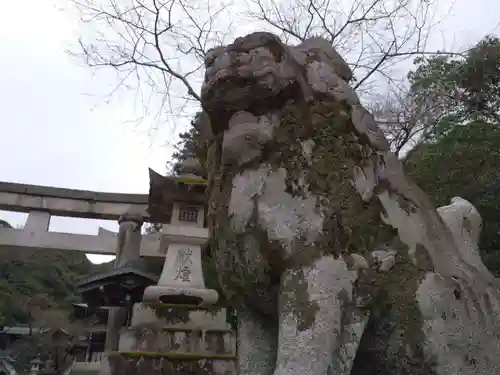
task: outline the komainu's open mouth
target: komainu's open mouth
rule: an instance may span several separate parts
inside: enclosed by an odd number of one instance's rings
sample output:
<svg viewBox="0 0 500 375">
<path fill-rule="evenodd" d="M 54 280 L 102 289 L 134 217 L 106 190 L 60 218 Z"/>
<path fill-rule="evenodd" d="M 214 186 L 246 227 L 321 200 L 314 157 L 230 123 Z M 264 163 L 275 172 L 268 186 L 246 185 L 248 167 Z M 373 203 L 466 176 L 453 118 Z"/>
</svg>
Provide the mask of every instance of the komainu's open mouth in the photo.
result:
<svg viewBox="0 0 500 375">
<path fill-rule="evenodd" d="M 281 93 L 291 86 L 296 80 L 294 72 L 289 68 L 290 64 L 283 64 L 286 54 L 285 47 L 277 37 L 268 33 L 254 33 L 242 38 L 236 39 L 234 43 L 225 47 L 218 47 L 210 51 L 205 58 L 206 73 L 201 93 L 205 111 L 219 119 L 213 130 L 216 134 L 225 129 L 225 124 L 232 114 L 241 110 L 250 110 L 253 114 L 264 113 L 277 104 Z"/>
</svg>

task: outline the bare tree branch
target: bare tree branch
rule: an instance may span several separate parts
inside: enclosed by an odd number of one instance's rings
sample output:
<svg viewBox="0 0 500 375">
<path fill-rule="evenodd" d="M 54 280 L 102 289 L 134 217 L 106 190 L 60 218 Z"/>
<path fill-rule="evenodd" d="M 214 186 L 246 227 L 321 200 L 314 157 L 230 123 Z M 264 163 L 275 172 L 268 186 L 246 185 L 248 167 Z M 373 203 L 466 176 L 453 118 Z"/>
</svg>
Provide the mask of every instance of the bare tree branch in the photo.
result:
<svg viewBox="0 0 500 375">
<path fill-rule="evenodd" d="M 380 127 L 389 141 L 392 151 L 401 158 L 406 159 L 405 155 L 412 151 L 424 140 L 423 136 L 426 131 L 433 129 L 448 112 L 443 111 L 443 101 L 430 101 L 426 103 L 417 103 L 411 92 L 407 89 L 401 87 L 400 90 L 391 90 L 388 95 L 378 100 L 371 103 L 369 107 Z"/>
<path fill-rule="evenodd" d="M 381 76 L 391 76 L 390 69 L 403 60 L 413 56 L 439 53 L 426 50 L 429 33 L 439 20 L 433 22 L 432 16 L 435 2 L 424 0 L 355 0 L 348 2 L 341 0 L 249 0 L 250 6 L 249 17 L 263 22 L 280 34 L 284 39 L 299 42 L 313 36 L 323 36 L 331 42 L 341 55 L 345 57 L 353 70 L 356 81 L 355 88 L 360 90 Z"/>
<path fill-rule="evenodd" d="M 118 73 L 119 83 L 110 91 L 110 97 L 120 89 L 132 88 L 136 90 L 136 98 L 143 109 L 144 115 L 158 121 L 181 117 L 188 106 L 198 109 L 200 98 L 198 93 L 202 80 L 203 59 L 208 49 L 217 44 L 224 43 L 231 22 L 226 22 L 228 5 L 223 3 L 217 4 L 200 0 L 191 1 L 181 0 L 71 0 L 80 18 L 82 29 L 77 47 L 69 53 L 84 61 L 91 68 L 112 68 Z M 186 114 L 190 117 L 192 113 L 189 109 Z"/>
<path fill-rule="evenodd" d="M 431 0 L 354 0 L 349 2 L 342 0 L 232 0 L 235 4 L 205 0 L 71 0 L 88 32 L 79 38 L 78 51 L 72 54 L 84 59 L 87 65 L 97 68 L 105 67 L 114 69 L 119 75 L 118 83 L 110 93 L 114 94 L 120 88 L 136 88 L 136 99 L 143 108 L 144 114 L 159 122 L 165 119 L 192 117 L 199 106 L 199 88 L 201 84 L 204 56 L 208 49 L 226 42 L 230 30 L 237 32 L 246 25 L 239 25 L 233 30 L 233 23 L 246 19 L 250 25 L 248 31 L 265 28 L 278 33 L 286 43 L 299 42 L 313 36 L 324 36 L 345 57 L 354 72 L 356 89 L 361 93 L 378 81 L 386 82 L 391 91 L 386 98 L 372 105 L 397 154 L 403 151 L 421 132 L 424 123 L 431 124 L 438 111 L 429 104 L 419 110 L 408 94 L 403 83 L 393 71 L 401 61 L 413 57 L 438 53 L 425 49 L 430 32 L 439 20 L 433 20 L 436 2 Z"/>
</svg>

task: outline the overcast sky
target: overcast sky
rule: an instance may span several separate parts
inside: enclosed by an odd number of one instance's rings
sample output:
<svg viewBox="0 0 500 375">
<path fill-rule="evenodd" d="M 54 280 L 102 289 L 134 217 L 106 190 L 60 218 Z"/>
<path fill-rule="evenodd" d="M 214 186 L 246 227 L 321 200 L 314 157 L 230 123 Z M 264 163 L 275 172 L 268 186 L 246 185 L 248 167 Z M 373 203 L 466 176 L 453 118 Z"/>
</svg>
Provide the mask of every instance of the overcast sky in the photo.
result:
<svg viewBox="0 0 500 375">
<path fill-rule="evenodd" d="M 26 0 L 22 1 L 5 1 L 2 5 L 2 21 L 0 25 L 0 149 L 3 159 L 0 165 L 0 180 L 4 181 L 90 190 L 129 193 L 148 193 L 148 166 L 163 173 L 168 150 L 164 143 L 173 137 L 172 129 L 163 129 L 153 134 L 148 131 L 150 124 L 144 123 L 139 126 L 124 123 L 138 116 L 127 103 L 128 98 L 106 102 L 106 95 L 117 79 L 112 72 L 92 76 L 86 67 L 78 66 L 64 51 L 74 39 L 78 21 L 70 15 L 60 11 L 51 0 Z M 457 0 L 451 13 L 433 34 L 432 46 L 437 49 L 445 46 L 459 46 L 473 43 L 488 33 L 497 32 L 500 19 L 500 0 Z M 51 230 L 76 233 L 96 234 L 99 225 L 117 231 L 117 223 L 79 219 L 55 218 L 51 222 Z M 26 215 L 0 211 L 0 217 L 15 225 L 23 225 Z M 105 260 L 98 256 L 92 260 Z M 448 8 L 449 2 L 442 2 Z"/>
</svg>

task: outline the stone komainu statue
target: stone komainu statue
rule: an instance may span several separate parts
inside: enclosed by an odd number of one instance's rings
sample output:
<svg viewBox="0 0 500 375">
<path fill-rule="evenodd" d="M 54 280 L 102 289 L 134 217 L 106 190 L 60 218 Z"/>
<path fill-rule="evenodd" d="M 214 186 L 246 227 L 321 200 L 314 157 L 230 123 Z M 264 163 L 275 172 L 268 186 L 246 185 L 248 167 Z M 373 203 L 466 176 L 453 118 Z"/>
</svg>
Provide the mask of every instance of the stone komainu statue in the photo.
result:
<svg viewBox="0 0 500 375">
<path fill-rule="evenodd" d="M 346 63 L 324 39 L 314 37 L 296 46 L 285 46 L 276 36 L 268 33 L 255 33 L 235 40 L 233 44 L 210 51 L 207 55 L 205 80 L 202 90 L 202 103 L 207 119 L 201 124 L 206 150 L 203 160 L 209 179 L 209 228 L 220 279 L 227 297 L 238 307 L 240 375 L 330 375 L 337 374 L 370 375 L 489 374 L 500 373 L 500 344 L 498 315 L 500 299 L 497 283 L 476 254 L 481 218 L 470 202 L 458 198 L 438 212 L 421 190 L 405 177 L 400 163 L 390 151 L 387 141 L 348 83 L 353 76 Z"/>
</svg>

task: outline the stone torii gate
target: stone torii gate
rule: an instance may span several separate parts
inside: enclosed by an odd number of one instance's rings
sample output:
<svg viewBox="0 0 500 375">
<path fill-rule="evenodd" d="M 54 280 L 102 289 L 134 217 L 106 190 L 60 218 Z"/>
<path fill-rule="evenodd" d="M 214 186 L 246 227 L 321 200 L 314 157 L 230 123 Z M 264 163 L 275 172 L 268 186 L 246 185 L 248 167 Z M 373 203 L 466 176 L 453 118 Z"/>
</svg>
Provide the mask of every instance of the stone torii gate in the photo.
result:
<svg viewBox="0 0 500 375">
<path fill-rule="evenodd" d="M 92 254 L 115 255 L 116 249 L 116 233 L 100 228 L 97 235 L 62 233 L 48 231 L 51 216 L 71 217 L 92 219 L 119 220 L 120 216 L 128 212 L 140 213 L 145 221 L 151 221 L 147 210 L 149 194 L 129 194 L 97 192 L 4 182 L 0 182 L 0 210 L 28 213 L 28 218 L 22 230 L 10 228 L 0 228 L 0 249 L 11 249 L 20 248 L 38 250 L 50 249 L 55 250 L 77 251 Z M 165 257 L 165 252 L 161 250 L 169 246 L 158 233 L 142 236 L 140 255 L 144 257 Z M 168 238 L 179 237 L 209 238 L 207 228 L 193 228 L 175 230 L 171 229 Z"/>
</svg>

